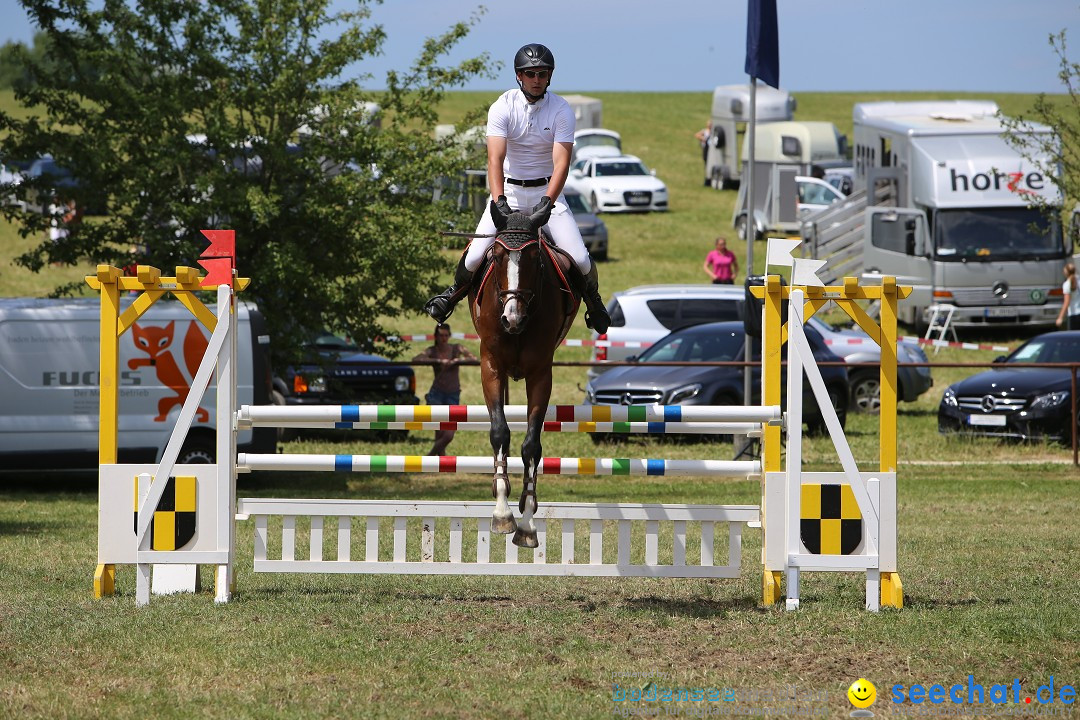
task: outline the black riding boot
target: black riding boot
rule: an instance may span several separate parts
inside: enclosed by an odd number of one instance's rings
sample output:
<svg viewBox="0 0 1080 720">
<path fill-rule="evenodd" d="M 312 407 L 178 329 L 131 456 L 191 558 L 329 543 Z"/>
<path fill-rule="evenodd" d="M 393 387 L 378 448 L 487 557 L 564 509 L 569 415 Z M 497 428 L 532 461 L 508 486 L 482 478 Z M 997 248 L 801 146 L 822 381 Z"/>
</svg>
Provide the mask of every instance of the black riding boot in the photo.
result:
<svg viewBox="0 0 1080 720">
<path fill-rule="evenodd" d="M 453 284 L 445 291 L 429 300 L 422 309 L 439 323 L 444 323 L 452 313 L 457 302 L 467 295 L 472 282 L 474 273 L 466 269 L 465 264 L 466 253 L 463 253 L 456 270 Z"/>
<path fill-rule="evenodd" d="M 571 273 L 576 289 L 587 307 L 585 318 L 587 326 L 600 334 L 605 334 L 610 324 L 610 317 L 599 293 L 597 270 L 595 262 L 592 263 L 588 274 L 582 274 L 575 263 L 571 263 L 572 272 Z"/>
</svg>

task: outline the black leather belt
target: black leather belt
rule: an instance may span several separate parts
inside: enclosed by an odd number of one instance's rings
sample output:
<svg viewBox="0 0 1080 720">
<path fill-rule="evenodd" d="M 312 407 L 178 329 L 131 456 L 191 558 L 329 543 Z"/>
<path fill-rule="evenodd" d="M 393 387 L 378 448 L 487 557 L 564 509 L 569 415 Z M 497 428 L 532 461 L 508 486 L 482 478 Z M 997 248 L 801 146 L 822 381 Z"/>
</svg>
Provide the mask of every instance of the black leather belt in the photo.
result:
<svg viewBox="0 0 1080 720">
<path fill-rule="evenodd" d="M 527 187 L 535 187 L 546 186 L 551 178 L 549 176 L 544 178 L 539 178 L 526 180 L 522 180 L 510 178 L 505 178 L 506 183 L 518 186 Z"/>
</svg>

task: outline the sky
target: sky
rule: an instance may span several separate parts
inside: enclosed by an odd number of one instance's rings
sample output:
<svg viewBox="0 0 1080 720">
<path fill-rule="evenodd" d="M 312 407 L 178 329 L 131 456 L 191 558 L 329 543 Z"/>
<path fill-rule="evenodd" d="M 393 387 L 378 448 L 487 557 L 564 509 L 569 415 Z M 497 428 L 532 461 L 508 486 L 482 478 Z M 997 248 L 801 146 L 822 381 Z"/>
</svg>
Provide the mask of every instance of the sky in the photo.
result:
<svg viewBox="0 0 1080 720">
<path fill-rule="evenodd" d="M 880 91 L 1063 92 L 1058 63 L 1047 37 L 1064 29 L 1076 48 L 1080 48 L 1080 0 L 827 0 L 778 0 L 781 87 L 791 91 Z M 557 66 L 553 91 L 707 91 L 719 85 L 745 82 L 746 0 L 545 0 L 536 4 L 490 0 L 473 31 L 448 58 L 458 60 L 485 52 L 504 63 L 497 79 L 479 79 L 464 89 L 495 90 L 513 86 L 512 59 L 517 48 L 532 41 L 546 44 L 555 54 Z M 469 0 L 387 0 L 373 7 L 372 21 L 383 25 L 388 35 L 383 54 L 365 63 L 363 70 L 380 79 L 388 69 L 407 69 L 418 53 L 425 38 L 442 34 L 452 23 L 468 19 L 481 5 Z M 0 42 L 32 40 L 33 29 L 19 3 L 11 0 L 0 0 Z M 1071 60 L 1080 62 L 1080 51 L 1072 52 Z M 369 87 L 384 87 L 376 79 Z"/>
</svg>

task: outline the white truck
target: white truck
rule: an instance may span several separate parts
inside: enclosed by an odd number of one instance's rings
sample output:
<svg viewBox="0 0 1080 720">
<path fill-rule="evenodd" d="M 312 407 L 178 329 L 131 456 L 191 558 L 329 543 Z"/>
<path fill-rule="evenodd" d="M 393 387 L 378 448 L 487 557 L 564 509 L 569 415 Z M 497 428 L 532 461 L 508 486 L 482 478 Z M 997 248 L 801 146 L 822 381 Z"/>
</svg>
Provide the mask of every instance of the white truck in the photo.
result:
<svg viewBox="0 0 1080 720">
<path fill-rule="evenodd" d="M 935 305 L 952 308 L 951 326 L 1052 325 L 1061 305 L 1062 268 L 1068 254 L 1058 216 L 1061 200 L 1057 187 L 1026 157 L 1006 142 L 996 103 L 986 101 L 866 102 L 854 105 L 854 193 L 843 202 L 811 215 L 802 225 L 803 253 L 827 262 L 818 274 L 828 285 L 850 275 L 872 284 L 883 276 L 895 276 L 898 284 L 914 286 L 913 294 L 901 305 L 901 320 L 919 330 L 929 322 Z M 1033 126 L 1033 134 L 1051 133 L 1050 127 Z"/>
<path fill-rule="evenodd" d="M 811 176 L 815 164 L 843 162 L 847 151 L 847 137 L 841 134 L 833 123 L 816 121 L 783 121 L 770 123 L 756 128 L 754 170 L 754 209 L 752 215 L 748 210 L 749 183 L 747 179 L 749 151 L 748 143 L 744 143 L 742 176 L 732 218 L 732 224 L 740 238 L 749 239 L 749 218 L 753 217 L 753 237 L 760 239 L 768 233 L 799 234 L 802 219 L 813 211 L 843 199 L 843 194 L 823 180 Z"/>
<path fill-rule="evenodd" d="M 90 468 L 98 467 L 98 450 L 100 302 L 97 298 L 62 300 L 31 298 L 1 298 L 0 303 L 0 465 L 4 470 Z M 209 339 L 209 333 L 180 302 L 159 300 L 119 338 L 119 417 L 118 452 L 121 462 L 155 462 L 160 459 Z M 237 402 L 244 404 L 271 404 L 273 390 L 269 356 L 269 338 L 262 315 L 251 304 L 239 303 L 237 314 L 238 337 Z M 215 453 L 215 391 L 206 392 L 177 462 L 188 463 L 213 462 Z M 276 429 L 241 429 L 237 442 L 249 452 L 276 452 Z M 133 299 L 123 298 L 123 310 Z"/>
<path fill-rule="evenodd" d="M 713 94 L 710 118 L 710 131 L 705 152 L 705 175 L 712 187 L 720 189 L 735 187 L 740 177 L 741 165 L 740 161 L 738 136 L 744 133 L 751 114 L 750 97 L 750 85 L 736 84 L 715 87 Z M 786 91 L 759 84 L 756 90 L 756 121 L 758 129 L 765 123 L 791 120 L 796 107 L 796 99 Z"/>
</svg>

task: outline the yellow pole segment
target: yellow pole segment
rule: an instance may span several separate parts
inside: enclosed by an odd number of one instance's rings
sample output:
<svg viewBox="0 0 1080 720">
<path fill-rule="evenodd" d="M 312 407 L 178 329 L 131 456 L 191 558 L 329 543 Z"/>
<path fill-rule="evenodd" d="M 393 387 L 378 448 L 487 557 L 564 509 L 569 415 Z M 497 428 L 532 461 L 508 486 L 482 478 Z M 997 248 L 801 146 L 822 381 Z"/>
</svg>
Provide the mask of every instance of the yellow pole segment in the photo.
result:
<svg viewBox="0 0 1080 720">
<path fill-rule="evenodd" d="M 880 314 L 881 326 L 880 345 L 881 349 L 880 390 L 881 401 L 879 418 L 880 452 L 880 471 L 885 472 L 895 472 L 897 465 L 897 392 L 896 387 L 898 290 L 895 277 L 884 277 L 882 281 L 881 310 Z M 902 582 L 898 573 L 885 571 L 880 574 L 880 603 L 882 607 L 903 608 Z M 895 497 L 890 504 L 895 508 Z"/>
<path fill-rule="evenodd" d="M 762 346 L 763 366 L 762 380 L 763 388 L 762 404 L 766 406 L 781 405 L 781 350 L 782 344 L 781 309 L 784 301 L 783 288 L 780 282 L 780 276 L 766 276 Z M 777 472 L 782 470 L 781 459 L 781 428 L 776 425 L 767 425 L 764 430 L 763 439 L 764 472 Z"/>
<path fill-rule="evenodd" d="M 775 406 L 781 403 L 782 385 L 781 381 L 782 315 L 781 310 L 785 300 L 779 276 L 771 275 L 765 278 L 764 315 L 762 334 L 762 356 L 763 360 L 762 383 L 762 405 Z M 763 432 L 762 451 L 764 473 L 782 471 L 781 456 L 781 427 L 777 425 L 766 425 Z M 782 572 L 764 568 L 763 573 L 763 605 L 770 606 L 780 602 Z M 762 537 L 766 537 L 766 521 L 764 483 L 763 474 L 761 507 Z"/>
<path fill-rule="evenodd" d="M 116 283 L 121 271 L 106 265 L 98 265 L 97 278 L 100 282 L 100 336 L 99 367 L 100 377 L 99 400 L 99 464 L 115 464 L 117 456 L 118 392 L 117 382 L 119 375 L 118 361 L 119 339 L 118 327 L 119 311 L 119 289 Z"/>
<path fill-rule="evenodd" d="M 880 401 L 879 420 L 880 460 L 879 471 L 884 472 L 895 472 L 897 463 L 897 358 L 896 354 L 897 334 L 897 289 L 895 276 L 882 278 L 880 355 L 881 359 L 880 372 Z"/>
<path fill-rule="evenodd" d="M 99 464 L 113 464 L 117 462 L 118 428 L 118 383 L 119 373 L 118 362 L 119 336 L 117 328 L 119 315 L 119 289 L 116 283 L 121 271 L 106 265 L 98 265 L 96 278 L 100 281 L 99 354 Z M 103 564 L 96 567 L 93 587 L 95 599 L 115 594 L 115 567 L 110 564 Z"/>
</svg>

